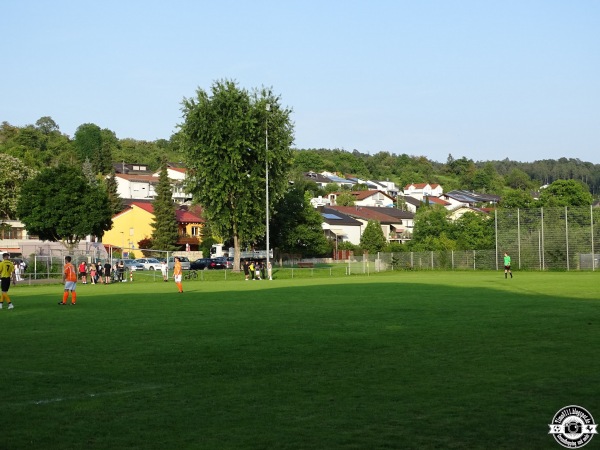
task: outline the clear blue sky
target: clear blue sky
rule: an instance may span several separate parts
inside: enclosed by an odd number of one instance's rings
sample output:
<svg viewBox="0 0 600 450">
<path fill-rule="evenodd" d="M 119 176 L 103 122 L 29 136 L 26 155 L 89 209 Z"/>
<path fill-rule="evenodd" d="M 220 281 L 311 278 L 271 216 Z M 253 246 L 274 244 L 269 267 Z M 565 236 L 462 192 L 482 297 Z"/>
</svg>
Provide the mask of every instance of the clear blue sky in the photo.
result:
<svg viewBox="0 0 600 450">
<path fill-rule="evenodd" d="M 479 160 L 502 159 L 529 161 L 567 157 L 600 164 L 600 2 L 596 0 L 361 0 L 271 0 L 235 1 L 151 0 L 57 1 L 4 0 L 1 10 L 0 120 L 19 126 L 33 123 L 42 116 L 51 116 L 70 137 L 79 125 L 90 122 L 114 131 L 118 137 L 145 140 L 168 139 L 181 121 L 181 99 L 193 96 L 198 87 L 208 91 L 215 79 L 234 79 L 245 89 L 267 86 L 282 97 L 282 104 L 293 109 L 296 148 L 338 148 L 374 154 L 380 151 L 422 156 L 444 163 L 449 155 Z"/>
</svg>

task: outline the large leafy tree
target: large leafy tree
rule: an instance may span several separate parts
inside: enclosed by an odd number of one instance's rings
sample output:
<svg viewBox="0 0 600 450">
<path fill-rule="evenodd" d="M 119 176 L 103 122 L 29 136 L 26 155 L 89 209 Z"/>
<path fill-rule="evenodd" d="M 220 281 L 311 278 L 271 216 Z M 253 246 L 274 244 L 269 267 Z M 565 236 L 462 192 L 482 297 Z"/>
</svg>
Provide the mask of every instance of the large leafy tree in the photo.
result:
<svg viewBox="0 0 600 450">
<path fill-rule="evenodd" d="M 515 189 L 511 189 L 503 194 L 502 199 L 500 205 L 501 208 L 532 208 L 536 206 L 536 202 L 530 193 L 522 190 Z"/>
<path fill-rule="evenodd" d="M 371 254 L 383 251 L 386 246 L 387 242 L 382 230 L 380 222 L 373 220 L 369 220 L 361 237 L 360 244 L 363 250 L 367 251 Z"/>
<path fill-rule="evenodd" d="M 542 206 L 588 206 L 592 204 L 593 198 L 587 187 L 580 182 L 575 180 L 557 180 L 551 184 L 546 188 L 541 190 L 539 202 Z"/>
<path fill-rule="evenodd" d="M 323 231 L 321 214 L 310 204 L 311 194 L 304 190 L 308 187 L 306 183 L 297 183 L 289 189 L 276 205 L 276 213 L 271 222 L 271 238 L 274 246 L 282 253 L 299 254 L 303 256 L 323 256 L 329 248 L 328 243 Z"/>
<path fill-rule="evenodd" d="M 153 202 L 154 214 L 154 219 L 152 223 L 153 232 L 152 239 L 154 249 L 159 250 L 175 250 L 178 248 L 176 244 L 178 237 L 178 227 L 175 208 L 172 197 L 172 190 L 167 170 L 166 162 L 163 162 L 159 176 L 159 181 L 156 190 L 157 196 Z"/>
<path fill-rule="evenodd" d="M 495 239 L 494 218 L 483 213 L 467 212 L 453 224 L 452 235 L 456 242 L 457 248 L 462 250 L 487 249 L 493 249 L 495 244 Z"/>
<path fill-rule="evenodd" d="M 113 132 L 107 129 L 103 130 L 96 124 L 88 123 L 79 126 L 76 131 L 74 137 L 74 143 L 76 152 L 80 162 L 83 163 L 86 159 L 90 161 L 94 173 L 109 174 L 112 168 L 112 149 L 116 146 L 118 142 Z"/>
<path fill-rule="evenodd" d="M 412 239 L 409 243 L 411 250 L 419 251 L 432 250 L 439 250 L 453 248 L 455 247 L 455 243 L 450 237 L 454 225 L 448 219 L 448 211 L 443 207 L 438 205 L 422 206 L 417 210 L 413 232 Z"/>
<path fill-rule="evenodd" d="M 181 126 L 181 140 L 188 166 L 188 189 L 193 195 L 196 202 L 202 205 L 205 217 L 216 235 L 232 238 L 235 250 L 234 267 L 238 271 L 241 244 L 252 244 L 265 234 L 266 168 L 268 164 L 269 190 L 269 211 L 286 189 L 288 173 L 292 159 L 293 125 L 290 118 L 291 110 L 281 106 L 279 97 L 274 95 L 270 89 L 264 88 L 250 92 L 241 88 L 234 81 L 222 80 L 213 83 L 210 93 L 198 88 L 195 98 L 187 98 L 181 103 L 185 121 Z"/>
<path fill-rule="evenodd" d="M 45 169 L 35 177 L 28 180 L 23 186 L 20 200 L 17 207 L 17 213 L 20 219 L 25 225 L 30 234 L 39 236 L 41 240 L 60 241 L 70 250 L 82 239 L 89 235 L 100 237 L 112 226 L 110 209 L 107 196 L 105 191 L 89 184 L 80 168 L 71 166 L 58 166 Z"/>
<path fill-rule="evenodd" d="M 20 159 L 4 154 L 0 153 L 0 222 L 5 219 L 17 219 L 17 207 L 23 184 L 29 179 L 38 173 L 24 164 Z"/>
</svg>

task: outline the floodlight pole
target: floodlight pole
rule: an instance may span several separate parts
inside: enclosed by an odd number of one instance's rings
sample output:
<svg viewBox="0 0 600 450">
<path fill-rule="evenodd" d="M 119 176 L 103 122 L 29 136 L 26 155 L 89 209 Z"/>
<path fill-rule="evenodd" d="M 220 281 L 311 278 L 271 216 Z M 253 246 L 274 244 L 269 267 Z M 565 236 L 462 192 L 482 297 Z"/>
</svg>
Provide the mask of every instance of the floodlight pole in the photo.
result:
<svg viewBox="0 0 600 450">
<path fill-rule="evenodd" d="M 270 110 L 270 104 L 266 103 L 266 109 L 267 113 L 265 121 L 265 146 L 266 150 L 265 159 L 265 165 L 266 173 L 265 171 L 266 191 L 266 268 L 267 274 L 266 278 L 269 278 L 268 273 L 270 263 L 269 222 L 269 179 L 268 156 L 268 113 Z"/>
</svg>

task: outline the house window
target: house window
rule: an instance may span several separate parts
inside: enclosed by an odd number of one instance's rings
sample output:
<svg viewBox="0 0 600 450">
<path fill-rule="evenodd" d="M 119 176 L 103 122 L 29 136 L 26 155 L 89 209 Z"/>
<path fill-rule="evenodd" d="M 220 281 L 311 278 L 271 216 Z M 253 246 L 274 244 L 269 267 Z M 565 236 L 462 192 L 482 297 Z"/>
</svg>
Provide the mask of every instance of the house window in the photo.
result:
<svg viewBox="0 0 600 450">
<path fill-rule="evenodd" d="M 22 239 L 23 232 L 23 228 L 17 228 L 9 227 L 8 229 L 2 230 L 0 228 L 0 238 L 3 239 Z"/>
<path fill-rule="evenodd" d="M 192 226 L 191 229 L 191 235 L 195 237 L 200 236 L 201 232 L 201 228 L 196 226 Z"/>
</svg>

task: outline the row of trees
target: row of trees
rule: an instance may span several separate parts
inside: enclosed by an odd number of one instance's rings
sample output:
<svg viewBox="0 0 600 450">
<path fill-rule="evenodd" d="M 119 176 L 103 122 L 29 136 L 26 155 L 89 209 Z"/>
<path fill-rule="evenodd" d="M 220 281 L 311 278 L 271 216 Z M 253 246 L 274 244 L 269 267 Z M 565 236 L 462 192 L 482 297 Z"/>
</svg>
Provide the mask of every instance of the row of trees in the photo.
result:
<svg viewBox="0 0 600 450">
<path fill-rule="evenodd" d="M 84 209 L 97 204 L 99 212 L 92 227 L 72 228 L 68 234 L 58 221 L 52 230 L 39 229 L 35 220 L 25 221 L 31 232 L 52 240 L 67 234 L 67 243 L 76 241 L 83 232 L 101 235 L 106 228 L 105 213 L 114 214 L 119 204 L 114 183 L 113 163 L 122 159 L 144 163 L 156 170 L 165 159 L 185 161 L 189 170 L 188 189 L 203 207 L 212 239 L 223 241 L 232 239 L 237 255 L 242 244 L 264 245 L 266 210 L 270 215 L 272 245 L 284 252 L 319 255 L 326 252 L 330 246 L 323 236 L 320 215 L 310 206 L 309 199 L 321 190 L 313 183 L 303 181 L 302 172 L 327 170 L 369 179 L 391 179 L 401 186 L 411 182 L 439 182 L 447 190 L 458 188 L 503 194 L 506 207 L 529 207 L 533 198 L 525 190 L 538 187 L 542 180 L 533 177 L 524 170 L 538 170 L 539 166 L 526 167 L 509 161 L 477 163 L 465 158 L 455 159 L 450 155 L 444 165 L 425 158 L 381 152 L 372 156 L 356 151 L 314 149 L 292 150 L 293 128 L 290 109 L 282 106 L 280 99 L 269 89 L 244 90 L 233 81 L 223 80 L 214 83 L 209 91 L 198 89 L 195 97 L 183 100 L 184 121 L 179 130 L 169 141 L 160 140 L 151 143 L 129 139 L 119 140 L 113 132 L 93 124 L 83 124 L 77 130 L 73 139 L 61 133 L 57 124 L 49 117 L 43 117 L 34 125 L 18 128 L 4 122 L 0 127 L 0 155 L 11 170 L 0 171 L 0 186 L 12 187 L 16 199 L 26 191 L 28 202 L 4 201 L 0 213 L 5 219 L 19 216 L 22 220 L 31 217 L 33 211 L 27 204 L 49 195 L 58 202 L 51 206 L 59 211 L 61 202 L 75 203 L 69 193 L 50 190 L 55 184 L 48 171 L 53 168 L 74 179 L 59 177 L 65 186 L 89 198 L 77 207 Z M 446 220 L 445 210 L 432 207 L 424 209 L 417 214 L 414 239 L 406 249 L 426 249 L 476 247 L 485 249 L 489 244 L 488 223 L 479 216 L 467 216 L 453 224 Z M 592 200 L 586 182 L 596 185 L 600 167 L 566 159 L 560 167 L 569 166 L 568 175 L 578 180 L 566 184 L 554 183 L 540 201 L 549 204 L 565 201 L 583 204 Z M 166 169 L 158 189 L 154 243 L 167 249 L 177 239 Z M 371 239 L 370 226 L 363 247 L 372 251 L 383 245 L 380 238 Z M 37 197 L 29 195 L 34 185 L 41 183 L 50 185 Z M 60 164 L 75 168 L 77 172 L 64 170 Z M 70 211 L 71 220 L 75 220 L 76 211 Z M 555 176 L 554 170 L 543 181 Z M 270 200 L 266 209 L 264 201 L 267 196 Z"/>
</svg>

